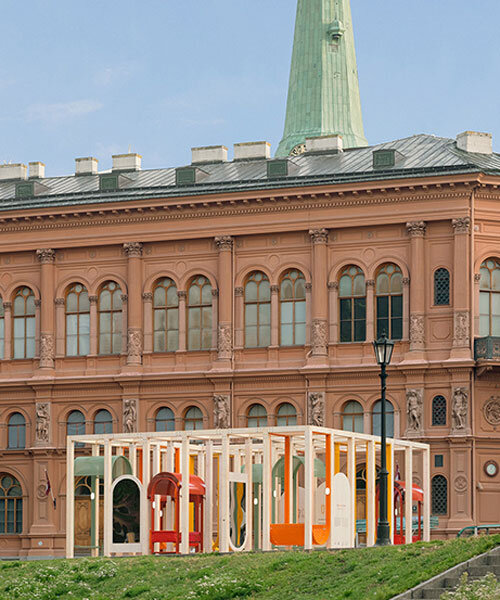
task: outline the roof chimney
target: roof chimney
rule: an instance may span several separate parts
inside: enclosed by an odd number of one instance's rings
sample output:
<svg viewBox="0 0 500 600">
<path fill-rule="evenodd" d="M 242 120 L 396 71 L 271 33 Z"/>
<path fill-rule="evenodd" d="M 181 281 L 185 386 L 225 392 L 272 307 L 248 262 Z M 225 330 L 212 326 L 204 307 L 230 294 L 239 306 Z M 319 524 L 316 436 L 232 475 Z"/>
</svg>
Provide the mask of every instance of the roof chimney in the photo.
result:
<svg viewBox="0 0 500 600">
<path fill-rule="evenodd" d="M 458 149 L 468 152 L 483 154 L 492 154 L 493 151 L 492 146 L 492 134 L 471 131 L 467 131 L 457 135 L 456 141 Z"/>
<path fill-rule="evenodd" d="M 228 151 L 227 147 L 221 145 L 217 146 L 200 147 L 192 148 L 192 164 L 215 163 L 227 162 L 227 155 Z"/>
<path fill-rule="evenodd" d="M 40 178 L 40 179 L 45 177 L 45 164 L 41 162 L 30 162 L 29 165 L 29 178 Z"/>
<path fill-rule="evenodd" d="M 16 179 L 21 180 L 27 180 L 27 166 L 23 164 L 19 163 L 17 164 L 10 164 L 0 165 L 0 180 L 12 180 Z"/>
<path fill-rule="evenodd" d="M 138 154 L 134 153 L 127 153 L 129 154 L 112 155 L 113 163 L 112 171 L 137 171 L 141 169 L 142 156 Z"/>
<path fill-rule="evenodd" d="M 86 157 L 82 158 L 75 158 L 75 175 L 90 175 L 97 174 L 98 168 L 98 159 L 91 157 Z"/>
<path fill-rule="evenodd" d="M 271 155 L 271 145 L 266 141 L 262 141 L 258 142 L 251 142 L 234 144 L 234 160 L 237 161 L 248 160 L 269 159 Z"/>
<path fill-rule="evenodd" d="M 321 136 L 309 138 L 306 138 L 306 153 L 336 153 L 343 152 L 343 139 L 341 135 L 329 135 L 325 136 Z"/>
</svg>

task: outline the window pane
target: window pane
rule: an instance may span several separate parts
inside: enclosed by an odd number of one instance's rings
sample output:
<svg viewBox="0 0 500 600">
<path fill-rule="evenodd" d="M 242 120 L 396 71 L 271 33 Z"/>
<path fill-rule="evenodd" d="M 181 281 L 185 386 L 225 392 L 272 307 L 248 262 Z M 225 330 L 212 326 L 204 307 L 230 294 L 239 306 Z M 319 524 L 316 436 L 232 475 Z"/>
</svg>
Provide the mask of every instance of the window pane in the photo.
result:
<svg viewBox="0 0 500 600">
<path fill-rule="evenodd" d="M 201 309 L 202 311 L 202 327 L 205 328 L 211 329 L 212 325 L 212 308 L 211 306 L 209 307 L 205 307 Z"/>
<path fill-rule="evenodd" d="M 245 321 L 246 325 L 251 326 L 253 326 L 257 324 L 257 306 L 256 304 L 252 304 L 250 305 L 246 305 L 245 308 Z"/>
<path fill-rule="evenodd" d="M 480 295 L 480 300 L 479 305 L 480 309 L 480 313 L 484 315 L 488 315 L 489 313 L 489 293 L 485 292 L 481 292 Z"/>
<path fill-rule="evenodd" d="M 352 317 L 351 303 L 351 299 L 342 299 L 340 302 L 340 317 L 342 321 L 350 320 Z"/>
<path fill-rule="evenodd" d="M 66 331 L 67 335 L 76 335 L 78 331 L 78 318 L 76 314 L 72 315 L 67 315 L 66 318 Z"/>
<path fill-rule="evenodd" d="M 121 333 L 122 327 L 122 323 L 123 319 L 121 311 L 119 312 L 114 312 L 113 315 L 113 332 L 116 333 Z"/>
<path fill-rule="evenodd" d="M 201 326 L 201 309 L 197 308 L 189 308 L 189 329 L 199 329 Z"/>
<path fill-rule="evenodd" d="M 100 313 L 99 318 L 99 329 L 101 334 L 108 333 L 111 331 L 111 314 L 109 313 Z"/>
<path fill-rule="evenodd" d="M 389 278 L 387 274 L 383 273 L 381 273 L 377 278 L 377 288 L 376 290 L 377 294 L 388 294 L 390 291 Z"/>
<path fill-rule="evenodd" d="M 480 316 L 480 335 L 482 336 L 486 336 L 490 335 L 490 330 L 489 332 L 490 327 L 489 320 L 489 316 Z"/>
<path fill-rule="evenodd" d="M 500 336 L 500 317 L 495 316 L 491 318 L 491 335 L 494 336 Z"/>
<path fill-rule="evenodd" d="M 176 330 L 169 330 L 167 336 L 167 351 L 172 352 L 177 351 L 178 349 L 178 331 Z"/>
<path fill-rule="evenodd" d="M 99 343 L 99 353 L 102 354 L 110 354 L 111 352 L 111 335 L 108 333 L 102 333 L 100 334 Z"/>
<path fill-rule="evenodd" d="M 271 294 L 270 291 L 270 283 L 267 279 L 263 281 L 262 281 L 259 287 L 259 298 L 261 302 L 264 301 L 270 301 Z"/>
<path fill-rule="evenodd" d="M 257 283 L 253 281 L 248 281 L 245 287 L 245 301 L 257 301 L 258 297 L 258 288 Z"/>
<path fill-rule="evenodd" d="M 259 324 L 262 325 L 270 324 L 271 316 L 271 308 L 270 304 L 260 304 L 259 307 Z"/>
<path fill-rule="evenodd" d="M 492 315 L 500 315 L 500 293 L 492 293 L 491 295 L 491 299 Z"/>
<path fill-rule="evenodd" d="M 89 334 L 85 333 L 80 335 L 79 344 L 79 353 L 81 356 L 85 356 L 89 354 L 90 352 L 90 338 Z"/>
<path fill-rule="evenodd" d="M 295 297 L 298 299 L 305 299 L 306 295 L 305 285 L 305 281 L 302 277 L 296 281 L 295 286 Z"/>
<path fill-rule="evenodd" d="M 202 341 L 202 349 L 205 350 L 210 350 L 212 346 L 212 334 L 211 330 L 203 330 Z"/>
<path fill-rule="evenodd" d="M 166 328 L 166 318 L 165 311 L 164 309 L 154 310 L 154 330 L 157 331 L 164 331 Z"/>
<path fill-rule="evenodd" d="M 191 350 L 199 350 L 200 348 L 200 330 L 198 329 L 190 328 L 188 336 L 188 349 Z"/>
<path fill-rule="evenodd" d="M 166 346 L 165 345 L 166 341 L 166 337 L 165 332 L 161 331 L 155 331 L 154 336 L 154 351 L 157 352 L 161 352 L 165 351 Z"/>
<path fill-rule="evenodd" d="M 76 356 L 78 352 L 78 339 L 76 335 L 67 335 L 66 340 L 66 354 L 69 356 Z"/>
<path fill-rule="evenodd" d="M 122 337 L 121 333 L 114 333 L 113 336 L 112 345 L 113 343 L 112 352 L 114 354 L 118 354 L 121 352 L 122 346 Z"/>
<path fill-rule="evenodd" d="M 167 315 L 167 325 L 169 330 L 177 330 L 178 328 L 178 318 L 179 312 L 177 308 L 173 308 L 168 310 Z"/>
<path fill-rule="evenodd" d="M 67 295 L 66 302 L 66 311 L 69 312 L 76 312 L 78 309 L 78 296 L 76 293 L 72 292 Z"/>
<path fill-rule="evenodd" d="M 206 305 L 211 305 L 212 303 L 212 288 L 210 284 L 207 284 L 203 286 L 201 300 L 202 298 L 202 303 Z"/>
<path fill-rule="evenodd" d="M 99 306 L 100 310 L 110 310 L 111 308 L 111 294 L 108 290 L 104 290 L 100 292 L 99 302 Z"/>
<path fill-rule="evenodd" d="M 500 291 L 500 270 L 499 268 L 495 268 L 492 273 L 492 289 L 496 291 Z"/>
<path fill-rule="evenodd" d="M 166 295 L 165 290 L 164 288 L 160 286 L 155 289 L 154 294 L 154 306 L 164 306 L 166 302 Z"/>
<path fill-rule="evenodd" d="M 27 337 L 31 337 L 34 338 L 35 336 L 35 317 L 27 317 L 26 320 L 26 333 Z"/>
<path fill-rule="evenodd" d="M 361 342 L 359 341 L 364 341 L 366 338 L 366 321 L 364 320 L 356 320 L 354 323 L 354 341 Z"/>
<path fill-rule="evenodd" d="M 293 327 L 292 325 L 288 325 L 282 324 L 281 329 L 281 344 L 284 346 L 291 346 L 293 343 Z"/>
<path fill-rule="evenodd" d="M 113 307 L 114 310 L 121 310 L 122 306 L 122 302 L 121 298 L 122 292 L 121 294 L 121 289 L 118 287 L 113 293 L 112 297 Z"/>
<path fill-rule="evenodd" d="M 351 321 L 341 321 L 340 326 L 340 341 L 343 342 L 351 342 L 352 340 L 352 330 Z"/>
<path fill-rule="evenodd" d="M 293 299 L 293 285 L 291 281 L 287 279 L 284 279 L 281 284 L 281 290 L 280 299 L 283 300 L 289 300 Z"/>
<path fill-rule="evenodd" d="M 79 303 L 79 311 L 82 312 L 89 312 L 90 310 L 90 305 L 88 296 L 88 292 L 85 291 L 80 294 Z"/>
<path fill-rule="evenodd" d="M 177 307 L 179 303 L 178 293 L 177 292 L 177 288 L 175 285 L 171 285 L 168 289 L 167 294 L 167 304 L 168 306 Z"/>
<path fill-rule="evenodd" d="M 281 322 L 284 324 L 289 324 L 293 322 L 293 304 L 292 302 L 288 302 L 286 303 L 282 303 L 281 308 Z"/>
<path fill-rule="evenodd" d="M 354 278 L 354 284 L 353 295 L 360 296 L 365 295 L 365 280 L 364 275 L 359 275 Z"/>
<path fill-rule="evenodd" d="M 267 326 L 261 326 L 259 329 L 259 346 L 262 347 L 266 347 L 270 346 L 271 342 L 271 330 L 270 326 L 266 325 Z"/>
<path fill-rule="evenodd" d="M 257 327 L 253 326 L 247 326 L 245 330 L 245 343 L 246 347 L 255 347 L 258 345 L 257 340 Z"/>
<path fill-rule="evenodd" d="M 295 320 L 296 322 L 305 323 L 306 321 L 306 304 L 305 300 L 300 302 L 295 302 Z"/>
<path fill-rule="evenodd" d="M 358 320 L 361 319 L 365 319 L 366 317 L 366 298 L 355 298 L 354 301 L 354 318 Z"/>
<path fill-rule="evenodd" d="M 351 277 L 346 275 L 346 276 L 341 277 L 339 284 L 339 295 L 342 297 L 346 296 L 347 297 L 352 295 L 352 281 Z"/>
</svg>

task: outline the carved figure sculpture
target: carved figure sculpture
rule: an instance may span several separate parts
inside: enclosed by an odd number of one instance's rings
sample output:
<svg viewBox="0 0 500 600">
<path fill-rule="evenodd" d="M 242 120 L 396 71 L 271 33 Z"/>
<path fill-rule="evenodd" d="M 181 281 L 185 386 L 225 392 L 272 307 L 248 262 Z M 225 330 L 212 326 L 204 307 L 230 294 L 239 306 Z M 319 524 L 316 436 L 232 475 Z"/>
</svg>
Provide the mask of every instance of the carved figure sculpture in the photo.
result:
<svg viewBox="0 0 500 600">
<path fill-rule="evenodd" d="M 465 429 L 467 421 L 468 407 L 468 390 L 464 387 L 454 388 L 453 394 L 452 413 L 452 428 L 456 430 Z"/>
<path fill-rule="evenodd" d="M 230 395 L 214 395 L 214 424 L 217 429 L 224 429 L 229 428 L 230 424 Z"/>
<path fill-rule="evenodd" d="M 136 431 L 137 425 L 137 399 L 124 399 L 123 410 L 123 428 L 125 433 L 131 433 Z"/>
<path fill-rule="evenodd" d="M 420 431 L 422 428 L 423 404 L 423 389 L 409 389 L 406 394 L 407 398 L 407 415 L 408 431 Z"/>
<path fill-rule="evenodd" d="M 36 403 L 36 440 L 40 442 L 49 442 L 49 421 L 50 417 L 49 412 L 49 403 Z"/>
<path fill-rule="evenodd" d="M 315 426 L 320 427 L 324 427 L 324 410 L 325 406 L 324 393 L 320 392 L 309 392 L 309 424 Z"/>
</svg>

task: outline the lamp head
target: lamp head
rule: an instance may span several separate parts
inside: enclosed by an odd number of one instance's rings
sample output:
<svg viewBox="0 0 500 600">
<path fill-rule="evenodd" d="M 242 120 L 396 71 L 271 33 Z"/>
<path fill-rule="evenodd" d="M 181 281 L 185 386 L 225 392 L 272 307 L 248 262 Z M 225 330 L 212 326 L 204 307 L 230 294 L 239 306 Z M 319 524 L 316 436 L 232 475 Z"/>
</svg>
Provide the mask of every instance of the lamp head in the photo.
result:
<svg viewBox="0 0 500 600">
<path fill-rule="evenodd" d="M 385 332 L 383 332 L 380 338 L 373 342 L 374 350 L 377 362 L 381 366 L 385 366 L 389 365 L 391 360 L 394 347 L 394 342 L 388 339 Z"/>
</svg>

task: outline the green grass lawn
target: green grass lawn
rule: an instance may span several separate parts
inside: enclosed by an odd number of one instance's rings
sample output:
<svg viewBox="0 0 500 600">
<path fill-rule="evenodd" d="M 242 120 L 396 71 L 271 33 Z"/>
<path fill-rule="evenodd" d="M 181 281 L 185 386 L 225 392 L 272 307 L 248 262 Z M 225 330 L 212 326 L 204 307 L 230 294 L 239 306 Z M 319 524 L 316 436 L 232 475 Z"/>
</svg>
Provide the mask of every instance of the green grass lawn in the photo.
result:
<svg viewBox="0 0 500 600">
<path fill-rule="evenodd" d="M 232 555 L 204 555 L 185 558 L 173 557 L 149 557 L 102 559 L 84 559 L 31 562 L 0 562 L 0 600 L 115 600 L 133 598 L 144 600 L 202 599 L 211 600 L 245 599 L 264 600 L 331 600 L 344 599 L 361 600 L 368 599 L 385 600 L 465 560 L 500 544 L 500 535 L 494 536 L 423 543 L 407 546 L 337 551 L 256 553 Z"/>
</svg>

